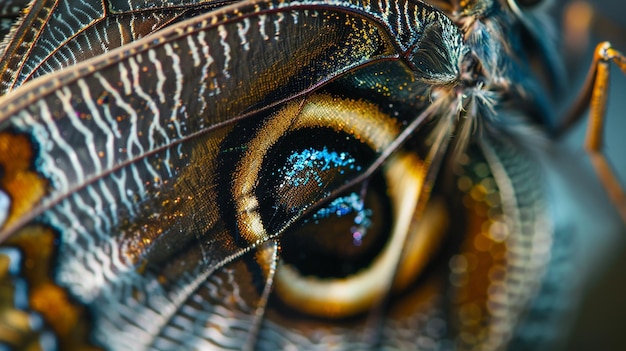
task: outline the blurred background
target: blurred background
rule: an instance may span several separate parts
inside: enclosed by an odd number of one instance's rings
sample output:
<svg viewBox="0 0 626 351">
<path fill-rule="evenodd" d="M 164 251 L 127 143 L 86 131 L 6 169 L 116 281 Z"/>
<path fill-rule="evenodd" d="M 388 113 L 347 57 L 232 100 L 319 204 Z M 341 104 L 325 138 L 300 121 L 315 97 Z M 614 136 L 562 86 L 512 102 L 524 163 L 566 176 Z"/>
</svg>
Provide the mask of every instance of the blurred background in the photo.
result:
<svg viewBox="0 0 626 351">
<path fill-rule="evenodd" d="M 582 282 L 582 304 L 578 310 L 572 314 L 570 334 L 565 337 L 563 350 L 626 350 L 626 325 L 623 321 L 626 314 L 626 231 L 620 223 L 606 223 L 615 220 L 616 216 L 613 209 L 596 204 L 607 203 L 606 195 L 597 192 L 597 181 L 593 179 L 580 183 L 582 193 L 588 191 L 593 194 L 594 199 L 583 196 L 582 201 L 588 201 L 591 207 L 588 212 L 601 211 L 601 215 L 591 215 L 587 224 L 579 235 L 581 252 L 580 269 L 587 272 Z M 582 54 L 576 54 L 565 50 L 571 89 L 563 105 L 568 105 L 574 98 L 574 94 L 583 84 L 584 78 L 590 65 L 595 45 L 601 41 L 608 40 L 623 53 L 626 53 L 626 2 L 611 0 L 594 0 L 588 2 L 594 7 L 597 25 L 589 40 L 589 44 Z M 606 124 L 605 149 L 622 183 L 626 185 L 626 76 L 616 66 L 612 65 L 608 114 Z M 583 143 L 587 121 L 586 119 L 562 140 L 561 146 L 570 150 L 575 158 L 579 158 L 586 168 L 590 169 L 590 164 L 583 149 Z M 559 19 L 570 1 L 560 1 L 554 9 Z"/>
</svg>

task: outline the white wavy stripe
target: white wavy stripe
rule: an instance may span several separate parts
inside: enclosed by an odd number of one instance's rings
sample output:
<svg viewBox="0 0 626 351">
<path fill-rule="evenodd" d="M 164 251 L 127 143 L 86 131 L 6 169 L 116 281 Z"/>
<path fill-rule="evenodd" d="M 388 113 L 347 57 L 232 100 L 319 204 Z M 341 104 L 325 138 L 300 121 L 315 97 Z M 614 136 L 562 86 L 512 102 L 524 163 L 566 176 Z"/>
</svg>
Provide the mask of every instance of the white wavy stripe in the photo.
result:
<svg viewBox="0 0 626 351">
<path fill-rule="evenodd" d="M 106 158 L 105 164 L 108 169 L 112 168 L 114 164 L 114 136 L 113 131 L 102 118 L 102 117 L 92 98 L 90 89 L 84 79 L 79 79 L 77 82 L 78 87 L 80 88 L 83 99 L 91 115 L 93 121 L 106 137 L 104 155 Z"/>
<path fill-rule="evenodd" d="M 117 201 L 121 201 L 129 212 L 129 217 L 134 217 L 135 213 L 134 201 L 131 201 L 127 192 L 127 180 L 126 182 L 127 174 L 126 169 L 121 169 L 119 172 L 119 177 L 115 174 L 111 174 L 111 178 L 117 186 L 118 190 L 118 200 L 114 203 L 120 203 Z"/>
<path fill-rule="evenodd" d="M 95 148 L 95 139 L 94 135 L 89 128 L 85 127 L 83 123 L 80 121 L 78 113 L 73 107 L 71 101 L 72 97 L 72 93 L 68 87 L 65 87 L 56 91 L 57 97 L 61 100 L 64 111 L 70 122 L 75 129 L 84 136 L 85 146 L 87 149 L 90 157 L 93 164 L 94 170 L 92 174 L 102 174 L 102 165 L 101 165 L 97 150 Z"/>
<path fill-rule="evenodd" d="M 66 154 L 70 162 L 70 165 L 75 173 L 76 179 L 73 181 L 80 184 L 84 183 L 85 178 L 83 172 L 82 167 L 73 147 L 69 145 L 61 135 L 57 125 L 53 119 L 47 104 L 44 100 L 39 100 L 37 104 L 39 108 L 41 120 L 44 123 L 48 130 L 50 138 L 59 149 Z M 41 155 L 40 158 L 45 164 L 47 169 L 57 169 L 55 158 L 50 155 Z M 58 180 L 62 180 L 60 187 L 57 188 L 57 191 L 62 192 L 68 191 L 70 187 L 69 181 L 66 175 L 69 170 L 58 170 L 65 175 L 64 177 Z"/>
<path fill-rule="evenodd" d="M 166 101 L 165 95 L 163 89 L 166 79 L 163 69 L 161 61 L 157 58 L 155 49 L 150 49 L 148 52 L 148 57 L 151 63 L 154 65 L 156 74 L 157 76 L 156 91 L 159 97 L 160 103 L 165 103 Z"/>
<path fill-rule="evenodd" d="M 201 83 L 199 93 L 199 97 L 202 105 L 198 115 L 203 116 L 205 109 L 206 111 L 207 103 L 205 97 L 205 92 L 209 83 L 209 70 L 211 66 L 215 60 L 213 58 L 210 54 L 210 48 L 208 44 L 205 40 L 206 32 L 203 31 L 198 34 L 197 39 L 199 43 L 202 48 L 202 53 L 205 59 L 205 63 L 201 69 L 202 75 L 200 81 Z M 199 127 L 202 128 L 205 127 L 200 123 Z M 205 117 L 202 117 L 203 122 Z"/>
<path fill-rule="evenodd" d="M 140 69 L 133 57 L 129 58 L 129 63 L 133 80 L 132 85 L 133 89 L 138 96 L 145 101 L 152 114 L 153 117 L 148 130 L 149 148 L 150 150 L 154 150 L 155 146 L 155 140 L 153 136 L 157 130 L 163 137 L 166 144 L 170 144 L 170 139 L 160 123 L 161 115 L 159 108 L 157 106 L 155 101 L 143 90 L 140 79 Z"/>
<path fill-rule="evenodd" d="M 139 142 L 137 126 L 138 120 L 138 116 L 134 108 L 125 102 L 120 95 L 116 88 L 112 87 L 108 81 L 97 71 L 94 75 L 98 80 L 104 89 L 114 98 L 116 105 L 124 110 L 130 118 L 129 125 L 130 123 L 130 129 L 128 132 L 128 137 L 126 149 L 127 158 L 131 159 L 136 156 L 133 151 L 133 144 L 137 147 L 140 155 L 144 154 L 144 150 L 143 145 Z M 119 66 L 124 67 L 121 62 Z"/>
<path fill-rule="evenodd" d="M 182 91 L 185 78 L 182 72 L 180 64 L 181 62 L 180 58 L 173 49 L 169 43 L 165 43 L 164 46 L 166 53 L 166 55 L 170 57 L 172 61 L 172 68 L 175 74 L 175 84 L 176 88 L 172 100 L 173 104 L 172 109 L 172 113 L 169 122 L 174 124 L 179 138 L 183 137 L 180 127 L 180 122 L 178 116 L 178 111 L 180 107 L 184 105 L 184 103 L 181 99 Z"/>
<path fill-rule="evenodd" d="M 245 51 L 249 51 L 250 47 L 249 40 L 248 42 L 247 35 L 250 28 L 250 20 L 249 18 L 245 18 L 241 21 L 236 23 L 237 28 L 237 32 L 240 39 L 240 45 L 244 50 Z M 242 24 L 243 21 L 243 26 Z"/>
</svg>

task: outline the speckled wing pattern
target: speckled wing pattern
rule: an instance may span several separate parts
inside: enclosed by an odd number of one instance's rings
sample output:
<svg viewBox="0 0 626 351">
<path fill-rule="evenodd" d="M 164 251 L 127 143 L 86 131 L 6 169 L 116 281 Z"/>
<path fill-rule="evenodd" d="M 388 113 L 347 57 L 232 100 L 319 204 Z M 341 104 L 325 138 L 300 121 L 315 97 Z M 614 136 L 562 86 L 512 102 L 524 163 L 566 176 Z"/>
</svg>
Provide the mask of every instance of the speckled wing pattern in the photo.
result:
<svg viewBox="0 0 626 351">
<path fill-rule="evenodd" d="M 548 263 L 552 237 L 534 155 L 515 138 L 489 135 L 470 140 L 460 148 L 448 147 L 451 134 L 464 132 L 456 118 L 468 107 L 479 116 L 492 108 L 473 101 L 458 105 L 455 89 L 463 86 L 473 51 L 458 28 L 443 12 L 422 1 L 333 0 L 212 2 L 72 1 L 31 2 L 6 38 L 1 58 L 0 137 L 0 344 L 10 349 L 99 349 L 122 350 L 243 349 L 505 349 L 513 339 Z"/>
</svg>

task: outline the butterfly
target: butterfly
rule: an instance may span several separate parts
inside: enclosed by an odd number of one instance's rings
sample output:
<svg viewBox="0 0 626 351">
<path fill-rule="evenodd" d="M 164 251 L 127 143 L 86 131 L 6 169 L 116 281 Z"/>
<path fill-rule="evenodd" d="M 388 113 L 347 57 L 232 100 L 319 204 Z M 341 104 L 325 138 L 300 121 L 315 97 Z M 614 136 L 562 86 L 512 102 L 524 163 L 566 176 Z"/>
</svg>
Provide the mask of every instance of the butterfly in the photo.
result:
<svg viewBox="0 0 626 351">
<path fill-rule="evenodd" d="M 563 309 L 558 302 L 571 288 L 562 282 L 558 271 L 573 259 L 573 246 L 566 229 L 556 220 L 545 165 L 552 160 L 550 134 L 557 128 L 549 98 L 564 74 L 549 35 L 551 25 L 538 1 L 386 1 L 342 0 L 181 2 L 90 2 L 34 1 L 8 35 L 1 60 L 0 141 L 1 340 L 10 348 L 75 349 L 480 349 L 534 348 L 549 344 Z"/>
</svg>

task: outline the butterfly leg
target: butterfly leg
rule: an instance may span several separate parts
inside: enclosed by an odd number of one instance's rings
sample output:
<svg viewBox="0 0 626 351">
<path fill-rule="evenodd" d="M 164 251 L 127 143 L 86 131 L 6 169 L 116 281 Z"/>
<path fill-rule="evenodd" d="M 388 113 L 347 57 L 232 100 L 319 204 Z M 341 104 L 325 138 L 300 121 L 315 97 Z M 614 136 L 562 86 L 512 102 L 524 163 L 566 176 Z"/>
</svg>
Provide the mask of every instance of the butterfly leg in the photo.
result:
<svg viewBox="0 0 626 351">
<path fill-rule="evenodd" d="M 616 64 L 626 76 L 626 56 L 619 52 L 608 42 L 603 42 L 596 47 L 592 64 L 582 92 L 573 108 L 566 119 L 559 132 L 565 131 L 579 119 L 587 108 L 589 109 L 589 118 L 585 143 L 585 149 L 588 153 L 594 168 L 602 183 L 623 219 L 626 221 L 626 194 L 602 150 L 604 135 L 605 116 L 606 112 L 611 63 Z"/>
</svg>

